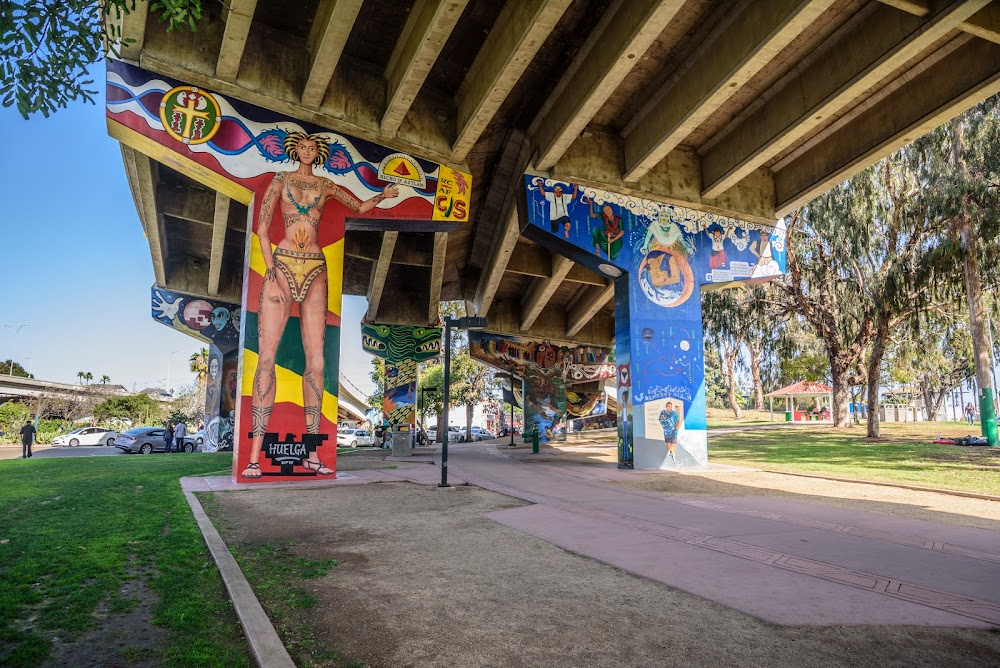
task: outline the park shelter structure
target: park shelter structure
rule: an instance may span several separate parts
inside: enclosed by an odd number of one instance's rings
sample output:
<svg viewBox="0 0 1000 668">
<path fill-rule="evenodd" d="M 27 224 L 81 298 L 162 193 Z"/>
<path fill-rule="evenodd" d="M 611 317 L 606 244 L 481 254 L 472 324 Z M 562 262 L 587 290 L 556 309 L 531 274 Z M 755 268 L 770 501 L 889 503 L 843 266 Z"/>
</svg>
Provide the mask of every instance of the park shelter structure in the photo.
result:
<svg viewBox="0 0 1000 668">
<path fill-rule="evenodd" d="M 122 19 L 121 61 L 109 73 L 109 133 L 121 142 L 125 169 L 150 248 L 155 287 L 176 293 L 231 302 L 253 309 L 268 267 L 255 232 L 266 185 L 255 180 L 296 166 L 282 144 L 291 132 L 326 133 L 331 158 L 318 169 L 362 203 L 393 182 L 423 211 L 404 213 L 400 196 L 359 217 L 347 216 L 336 239 L 324 237 L 331 290 L 368 297 L 368 323 L 433 328 L 441 300 L 462 300 L 470 315 L 487 316 L 492 335 L 573 349 L 573 343 L 613 348 L 621 403 L 620 464 L 656 468 L 665 462 L 657 416 L 667 398 L 680 404 L 682 465 L 706 462 L 700 291 L 770 278 L 784 270 L 783 216 L 915 138 L 1000 91 L 1000 6 L 987 0 L 896 1 L 804 0 L 734 3 L 705 0 L 311 0 L 236 0 L 206 6 L 195 31 L 168 31 L 144 1 Z M 275 377 L 289 415 L 304 408 L 301 390 L 282 394 L 309 371 L 290 348 Z M 257 352 L 241 355 L 243 390 L 252 390 Z M 579 378 L 577 391 L 597 390 L 602 379 Z M 310 272 L 317 258 L 298 258 L 301 278 Z M 336 364 L 332 340 L 330 329 L 325 374 Z M 248 312 L 240 326 L 253 335 L 257 317 Z M 313 199 L 291 190 L 297 205 L 308 210 Z M 329 413 L 335 397 L 328 386 L 320 409 Z"/>
<path fill-rule="evenodd" d="M 802 411 L 796 410 L 796 399 L 817 399 L 817 408 L 831 407 L 833 398 L 833 388 L 824 384 L 812 381 L 799 381 L 783 388 L 776 390 L 765 395 L 769 400 L 771 418 L 772 422 L 774 418 L 774 398 L 784 399 L 786 418 L 795 421 L 803 420 L 809 411 Z M 829 401 L 823 402 L 824 397 Z"/>
</svg>

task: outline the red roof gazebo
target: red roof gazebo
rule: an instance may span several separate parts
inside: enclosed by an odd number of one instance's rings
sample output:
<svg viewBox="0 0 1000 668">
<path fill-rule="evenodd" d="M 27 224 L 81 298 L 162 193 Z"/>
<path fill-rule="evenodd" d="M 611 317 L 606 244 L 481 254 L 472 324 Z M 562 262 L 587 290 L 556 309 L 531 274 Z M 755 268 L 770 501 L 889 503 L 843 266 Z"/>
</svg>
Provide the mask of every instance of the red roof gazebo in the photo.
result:
<svg viewBox="0 0 1000 668">
<path fill-rule="evenodd" d="M 766 394 L 770 401 L 771 420 L 773 421 L 773 398 L 785 398 L 786 420 L 789 419 L 787 414 L 792 413 L 792 419 L 802 419 L 805 411 L 794 411 L 794 402 L 796 398 L 816 398 L 821 408 L 823 403 L 819 398 L 824 397 L 829 397 L 828 407 L 832 407 L 832 400 L 833 388 L 824 384 L 812 381 L 800 381 L 793 384 Z"/>
</svg>

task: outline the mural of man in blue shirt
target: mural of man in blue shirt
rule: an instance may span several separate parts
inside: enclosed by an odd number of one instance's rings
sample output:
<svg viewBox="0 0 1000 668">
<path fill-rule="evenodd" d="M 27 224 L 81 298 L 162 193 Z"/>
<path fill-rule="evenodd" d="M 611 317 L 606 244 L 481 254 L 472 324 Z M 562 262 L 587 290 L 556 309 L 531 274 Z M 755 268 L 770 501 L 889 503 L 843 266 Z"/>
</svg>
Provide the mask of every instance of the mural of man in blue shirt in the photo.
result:
<svg viewBox="0 0 1000 668">
<path fill-rule="evenodd" d="M 674 409 L 671 401 L 667 401 L 665 409 L 661 411 L 658 418 L 664 433 L 664 438 L 671 461 L 676 462 L 675 455 L 679 415 Z"/>
</svg>

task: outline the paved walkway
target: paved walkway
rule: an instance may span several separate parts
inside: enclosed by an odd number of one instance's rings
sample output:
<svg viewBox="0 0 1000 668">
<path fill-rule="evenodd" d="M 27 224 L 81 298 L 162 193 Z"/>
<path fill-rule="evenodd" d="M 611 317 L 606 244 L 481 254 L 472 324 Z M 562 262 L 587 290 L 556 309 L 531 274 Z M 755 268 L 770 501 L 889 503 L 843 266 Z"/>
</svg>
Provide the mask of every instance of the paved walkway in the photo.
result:
<svg viewBox="0 0 1000 668">
<path fill-rule="evenodd" d="M 780 625 L 911 625 L 983 628 L 1000 627 L 1000 533 L 769 497 L 671 497 L 607 484 L 649 473 L 618 470 L 611 466 L 531 461 L 532 454 L 499 451 L 495 443 L 450 445 L 449 474 L 452 484 L 468 483 L 527 501 L 532 504 L 488 514 L 490 519 L 617 568 L 717 602 Z M 184 478 L 182 483 L 189 492 L 281 486 L 310 488 L 395 480 L 433 486 L 441 479 L 439 467 L 417 463 L 390 470 L 380 469 L 339 473 L 336 480 L 308 483 L 234 484 L 225 478 Z"/>
<path fill-rule="evenodd" d="M 451 447 L 449 460 L 451 473 L 481 487 L 529 501 L 532 505 L 489 514 L 490 519 L 621 569 L 709 599 L 782 625 L 841 625 L 890 624 L 979 627 L 1000 627 L 1000 533 L 766 497 L 675 497 L 632 490 L 606 483 L 638 474 L 603 466 L 517 461 L 491 444 Z"/>
</svg>

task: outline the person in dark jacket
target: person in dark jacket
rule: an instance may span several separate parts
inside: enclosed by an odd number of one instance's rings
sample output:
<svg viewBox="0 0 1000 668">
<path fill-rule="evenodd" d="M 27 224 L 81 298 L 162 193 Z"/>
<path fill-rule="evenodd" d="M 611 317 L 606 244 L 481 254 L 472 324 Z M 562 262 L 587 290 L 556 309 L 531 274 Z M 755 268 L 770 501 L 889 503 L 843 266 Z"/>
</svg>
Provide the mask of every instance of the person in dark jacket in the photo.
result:
<svg viewBox="0 0 1000 668">
<path fill-rule="evenodd" d="M 31 449 L 36 435 L 36 430 L 33 424 L 29 421 L 21 428 L 20 433 L 22 445 L 22 458 L 29 458 L 33 456 Z"/>
</svg>

